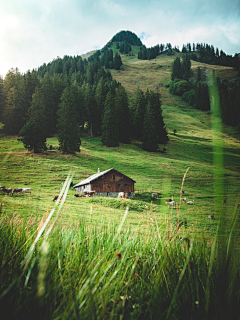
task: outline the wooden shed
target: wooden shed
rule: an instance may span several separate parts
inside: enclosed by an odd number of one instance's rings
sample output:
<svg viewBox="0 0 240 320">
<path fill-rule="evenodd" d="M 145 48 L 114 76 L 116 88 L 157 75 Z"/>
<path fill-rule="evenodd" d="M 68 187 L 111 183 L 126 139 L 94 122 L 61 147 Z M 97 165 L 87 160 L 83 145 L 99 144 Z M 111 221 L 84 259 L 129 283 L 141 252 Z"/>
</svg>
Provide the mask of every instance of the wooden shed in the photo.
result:
<svg viewBox="0 0 240 320">
<path fill-rule="evenodd" d="M 75 190 L 79 192 L 95 191 L 95 195 L 101 196 L 116 197 L 118 196 L 119 192 L 124 192 L 130 198 L 135 196 L 134 189 L 134 185 L 135 181 L 122 173 L 118 171 L 113 168 L 100 172 L 99 168 L 97 173 L 75 185 L 74 186 Z"/>
</svg>

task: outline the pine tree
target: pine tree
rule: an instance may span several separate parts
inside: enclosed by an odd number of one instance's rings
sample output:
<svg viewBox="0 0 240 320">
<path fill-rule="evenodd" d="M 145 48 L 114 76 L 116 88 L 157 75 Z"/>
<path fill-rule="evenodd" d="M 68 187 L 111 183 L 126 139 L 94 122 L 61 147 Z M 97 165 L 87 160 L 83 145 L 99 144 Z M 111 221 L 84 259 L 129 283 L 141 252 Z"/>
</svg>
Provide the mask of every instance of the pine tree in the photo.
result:
<svg viewBox="0 0 240 320">
<path fill-rule="evenodd" d="M 122 65 L 122 61 L 120 55 L 117 53 L 116 52 L 114 59 L 114 67 L 116 70 L 120 70 L 120 69 Z"/>
<path fill-rule="evenodd" d="M 132 101 L 131 111 L 132 115 L 132 123 L 133 137 L 137 140 L 143 141 L 142 140 L 143 135 L 144 117 L 146 106 L 146 102 L 145 97 L 143 91 L 139 88 L 138 88 L 135 93 L 134 97 Z"/>
<path fill-rule="evenodd" d="M 143 138 L 143 142 L 142 146 L 144 150 L 153 152 L 157 151 L 158 147 L 157 138 L 156 126 L 155 124 L 154 113 L 152 109 L 150 101 L 149 101 L 146 107 L 146 109 L 144 117 L 144 121 Z"/>
<path fill-rule="evenodd" d="M 58 133 L 59 149 L 64 153 L 75 153 L 76 151 L 80 151 L 81 140 L 80 138 L 79 125 L 76 104 L 76 88 L 73 86 L 67 86 L 62 93 L 60 107 L 57 113 L 59 118 L 58 119 L 58 125 L 57 123 Z"/>
<path fill-rule="evenodd" d="M 23 77 L 20 73 L 18 69 L 11 69 L 7 74 L 4 80 L 3 84 L 3 88 L 2 94 L 3 92 L 4 106 L 3 115 L 4 131 L 8 134 L 18 134 L 19 130 L 23 127 L 26 117 L 26 111 L 24 103 L 23 88 Z"/>
<path fill-rule="evenodd" d="M 34 153 L 38 153 L 42 151 L 47 149 L 46 144 L 46 136 L 42 129 L 42 127 L 33 121 L 31 119 L 30 121 L 26 123 L 20 131 L 18 135 L 22 137 L 21 140 L 23 143 L 25 148 L 31 151 L 33 150 Z"/>
<path fill-rule="evenodd" d="M 149 92 L 147 89 L 146 96 L 146 100 L 149 104 L 150 103 L 154 118 L 154 122 L 156 130 L 157 139 L 158 143 L 162 143 L 162 144 L 166 143 L 169 139 L 168 138 L 167 131 L 164 122 L 162 114 L 161 103 L 161 97 L 159 92 L 158 91 L 154 92 L 150 90 Z"/>
<path fill-rule="evenodd" d="M 105 103 L 104 114 L 103 112 L 102 129 L 102 143 L 108 147 L 112 147 L 119 146 L 118 122 L 118 120 L 115 105 L 115 98 L 112 92 L 108 92 Z"/>
<path fill-rule="evenodd" d="M 98 111 L 99 115 L 98 120 L 98 130 L 101 135 L 102 120 L 102 117 L 104 109 L 104 105 L 106 98 L 106 97 L 108 90 L 107 86 L 105 85 L 103 77 L 99 80 L 99 81 L 96 88 L 95 95 L 96 104 Z"/>
<path fill-rule="evenodd" d="M 125 90 L 122 86 L 119 86 L 116 90 L 116 92 L 115 103 L 118 116 L 118 123 L 119 141 L 123 143 L 128 143 L 130 142 L 131 128 L 131 123 L 130 112 L 127 94 Z"/>
<path fill-rule="evenodd" d="M 26 121 L 27 114 L 30 108 L 32 99 L 32 96 L 34 92 L 36 87 L 40 84 L 40 82 L 37 76 L 37 74 L 35 70 L 31 71 L 33 72 L 28 71 L 27 73 L 23 75 L 23 89 L 22 87 L 23 92 L 24 108 L 25 119 Z"/>
<path fill-rule="evenodd" d="M 182 59 L 182 79 L 186 80 L 187 81 L 188 81 L 191 73 L 191 63 L 189 54 L 185 54 Z"/>
<path fill-rule="evenodd" d="M 31 121 L 37 126 L 41 127 L 43 134 L 44 132 L 45 137 L 47 137 L 48 128 L 47 125 L 47 117 L 45 107 L 45 96 L 43 90 L 41 86 L 37 86 L 33 95 L 32 96 L 32 100 L 30 108 L 28 113 L 28 117 L 29 121 Z"/>
<path fill-rule="evenodd" d="M 48 137 L 56 132 L 56 113 L 58 109 L 58 101 L 55 101 L 54 92 L 54 86 L 52 76 L 51 78 L 48 72 L 44 75 L 44 77 L 41 81 L 41 91 L 42 97 L 41 97 L 43 105 L 45 110 L 46 124 L 46 130 Z"/>
<path fill-rule="evenodd" d="M 172 80 L 177 79 L 182 79 L 182 69 L 181 62 L 179 57 L 178 57 L 174 60 L 173 64 L 171 78 Z"/>
</svg>

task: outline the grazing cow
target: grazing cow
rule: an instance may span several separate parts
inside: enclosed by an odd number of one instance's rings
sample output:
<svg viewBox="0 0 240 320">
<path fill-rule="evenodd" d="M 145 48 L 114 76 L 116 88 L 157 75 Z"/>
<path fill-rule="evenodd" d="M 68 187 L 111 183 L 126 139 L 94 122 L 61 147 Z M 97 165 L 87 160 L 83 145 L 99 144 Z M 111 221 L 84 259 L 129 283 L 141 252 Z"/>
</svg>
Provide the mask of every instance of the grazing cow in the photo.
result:
<svg viewBox="0 0 240 320">
<path fill-rule="evenodd" d="M 188 201 L 187 204 L 193 205 L 195 201 L 196 200 L 191 200 L 193 201 Z"/>
<path fill-rule="evenodd" d="M 158 193 L 152 193 L 152 197 L 159 198 L 159 197 Z"/>
<path fill-rule="evenodd" d="M 77 198 L 81 198 L 86 196 L 82 194 L 81 194 L 75 194 L 73 195 Z"/>
<path fill-rule="evenodd" d="M 182 195 L 186 192 L 184 190 L 180 190 L 180 194 L 182 194 Z"/>
<path fill-rule="evenodd" d="M 28 193 L 31 195 L 31 188 L 22 188 L 21 194 Z"/>
<path fill-rule="evenodd" d="M 12 196 L 14 193 L 22 193 L 20 194 L 29 193 L 31 196 L 31 188 L 14 188 L 12 192 Z"/>
<path fill-rule="evenodd" d="M 168 205 L 169 209 L 171 207 L 175 208 L 175 201 L 167 201 L 169 202 L 164 202 Z"/>
<path fill-rule="evenodd" d="M 185 203 L 186 203 L 187 199 L 185 198 L 181 198 L 182 202 Z"/>
<path fill-rule="evenodd" d="M 95 195 L 95 191 L 84 191 L 84 193 L 85 195 L 90 197 L 94 195 Z"/>
<path fill-rule="evenodd" d="M 55 195 L 53 199 L 52 200 L 53 202 L 57 200 L 59 196 L 60 195 Z"/>
<path fill-rule="evenodd" d="M 6 194 L 10 194 L 12 192 L 12 188 L 5 188 L 5 187 L 2 189 L 0 190 L 2 191 Z"/>
<path fill-rule="evenodd" d="M 22 192 L 22 189 L 24 188 L 14 188 L 12 192 L 12 196 L 14 193 L 18 193 Z"/>
<path fill-rule="evenodd" d="M 124 192 L 119 192 L 118 194 L 118 198 L 124 198 L 125 196 Z"/>
<path fill-rule="evenodd" d="M 215 219 L 214 215 L 209 215 L 208 218 L 214 220 Z"/>
<path fill-rule="evenodd" d="M 57 200 L 59 196 L 60 195 L 55 195 L 53 199 L 52 200 L 53 202 Z M 63 198 L 63 194 L 61 198 L 62 199 Z"/>
<path fill-rule="evenodd" d="M 6 186 L 0 186 L 0 191 L 2 191 L 2 189 L 6 188 L 4 187 Z"/>
</svg>

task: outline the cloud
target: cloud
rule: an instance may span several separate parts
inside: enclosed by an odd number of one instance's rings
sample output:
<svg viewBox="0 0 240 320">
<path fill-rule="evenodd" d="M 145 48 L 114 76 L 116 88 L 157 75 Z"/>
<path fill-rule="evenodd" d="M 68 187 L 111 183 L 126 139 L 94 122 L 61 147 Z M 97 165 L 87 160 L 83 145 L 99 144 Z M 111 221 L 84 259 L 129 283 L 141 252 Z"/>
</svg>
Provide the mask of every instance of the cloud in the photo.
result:
<svg viewBox="0 0 240 320">
<path fill-rule="evenodd" d="M 58 56 L 83 54 L 96 48 L 101 48 L 118 32 L 122 30 L 129 30 L 139 35 L 146 46 L 153 46 L 157 44 L 170 42 L 173 46 L 177 45 L 181 48 L 183 43 L 192 42 L 203 42 L 211 44 L 229 54 L 240 52 L 239 44 L 240 24 L 240 0 L 194 0 L 171 0 L 167 1 L 157 0 L 61 0 L 9 0 L 1 3 L 0 20 L 0 74 L 4 75 L 12 67 L 19 67 L 21 72 L 25 72 L 29 69 L 35 68 L 54 59 Z"/>
</svg>

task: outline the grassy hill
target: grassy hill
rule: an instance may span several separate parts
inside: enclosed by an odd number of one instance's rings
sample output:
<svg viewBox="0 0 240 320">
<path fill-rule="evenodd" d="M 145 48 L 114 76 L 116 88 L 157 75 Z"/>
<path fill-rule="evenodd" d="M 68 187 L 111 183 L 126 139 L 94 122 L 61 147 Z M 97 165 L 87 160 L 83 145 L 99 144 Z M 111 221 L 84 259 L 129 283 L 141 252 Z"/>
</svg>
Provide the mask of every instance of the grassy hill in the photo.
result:
<svg viewBox="0 0 240 320">
<path fill-rule="evenodd" d="M 239 250 L 239 218 L 234 234 L 229 233 L 232 217 L 236 211 L 239 215 L 240 187 L 240 136 L 230 126 L 223 126 L 222 136 L 224 167 L 217 182 L 224 185 L 218 196 L 214 191 L 216 187 L 214 159 L 213 146 L 220 132 L 213 130 L 210 113 L 197 110 L 190 107 L 178 97 L 170 95 L 165 85 L 170 82 L 171 66 L 174 56 L 161 55 L 152 61 L 141 61 L 132 56 L 122 56 L 124 70 L 111 71 L 114 78 L 122 83 L 131 97 L 138 85 L 142 90 L 159 88 L 162 96 L 164 120 L 168 130 L 170 139 L 167 145 L 160 145 L 160 150 L 166 147 L 166 152 L 149 153 L 143 150 L 138 140 L 112 148 L 103 146 L 99 137 L 91 139 L 82 137 L 81 152 L 74 155 L 63 155 L 58 149 L 57 137 L 48 138 L 47 143 L 52 145 L 54 149 L 38 154 L 26 151 L 16 136 L 0 136 L 0 184 L 9 187 L 31 187 L 32 195 L 0 195 L 1 282 L 0 304 L 3 315 L 7 309 L 5 319 L 24 317 L 38 319 L 103 319 L 108 318 L 157 319 L 234 319 L 239 313 L 239 256 L 234 249 Z M 113 167 L 135 180 L 136 199 L 114 199 L 102 197 L 74 198 L 75 190 L 70 188 L 62 209 L 55 213 L 38 241 L 36 235 L 40 234 L 47 217 L 53 208 L 60 208 L 51 200 L 61 189 L 70 171 L 73 175 L 74 184 L 97 172 L 99 167 L 102 171 Z M 194 71 L 200 65 L 207 70 L 214 67 L 218 75 L 227 78 L 236 76 L 233 69 L 193 63 Z M 195 205 L 178 204 L 183 175 L 188 170 L 183 187 L 187 200 L 195 200 Z M 164 202 L 172 197 L 177 203 L 179 209 L 170 209 Z M 215 236 L 221 210 L 222 226 L 219 236 Z M 215 203 L 222 198 L 226 199 L 225 203 L 220 202 L 219 210 L 215 212 Z M 151 192 L 158 192 L 161 198 L 157 199 L 151 197 Z M 176 231 L 180 222 L 187 222 Z M 215 221 L 207 217 L 215 214 Z M 123 215 L 128 205 L 129 214 Z M 221 237 L 225 231 L 228 238 Z M 123 216 L 125 220 L 121 229 Z M 58 220 L 54 226 L 55 216 Z"/>
<path fill-rule="evenodd" d="M 171 66 L 176 55 L 169 56 L 162 54 L 155 59 L 149 61 L 137 59 L 138 47 L 133 45 L 131 55 L 122 55 L 123 70 L 111 70 L 112 76 L 124 86 L 130 98 L 138 86 L 144 91 L 148 89 L 159 90 L 161 94 L 163 114 L 170 140 L 166 146 L 160 146 L 160 150 L 166 147 L 167 153 L 151 153 L 143 151 L 140 142 L 134 141 L 129 145 L 122 144 L 116 148 L 108 148 L 102 145 L 100 137 L 90 140 L 83 138 L 80 153 L 74 156 L 61 154 L 57 149 L 59 143 L 55 137 L 48 139 L 47 143 L 53 145 L 54 149 L 38 155 L 26 151 L 21 142 L 17 141 L 16 137 L 1 137 L 0 142 L 1 179 L 0 184 L 9 187 L 32 187 L 32 197 L 24 195 L 6 196 L 0 195 L 2 213 L 13 212 L 20 216 L 29 217 L 46 214 L 54 205 L 52 198 L 58 194 L 69 171 L 74 172 L 73 184 L 97 172 L 98 167 L 102 171 L 113 167 L 137 181 L 136 186 L 136 200 L 127 200 L 99 198 L 89 199 L 75 199 L 73 189 L 69 189 L 69 195 L 65 204 L 64 215 L 65 224 L 70 224 L 81 219 L 98 222 L 104 219 L 108 221 L 119 220 L 126 205 L 130 207 L 130 214 L 128 219 L 132 226 L 138 226 L 143 231 L 147 219 L 153 225 L 155 217 L 164 231 L 172 222 L 172 218 L 177 216 L 177 210 L 169 210 L 164 202 L 172 197 L 179 202 L 179 193 L 184 173 L 189 168 L 184 187 L 186 194 L 187 200 L 195 200 L 195 206 L 181 205 L 181 212 L 189 221 L 189 233 L 203 230 L 214 231 L 217 223 L 208 219 L 208 215 L 214 214 L 213 173 L 213 161 L 212 140 L 214 134 L 212 130 L 210 113 L 198 111 L 189 106 L 179 97 L 171 95 L 166 85 L 171 81 Z M 225 188 L 222 192 L 222 196 L 228 199 L 223 209 L 230 218 L 234 207 L 239 198 L 240 182 L 240 141 L 239 136 L 232 127 L 224 126 L 223 131 L 224 161 L 224 182 Z M 225 78 L 236 78 L 236 73 L 234 69 L 228 67 L 207 65 L 192 61 L 193 74 L 196 74 L 197 67 L 201 66 L 206 71 L 214 68 L 218 76 Z M 161 199 L 151 199 L 151 192 L 157 192 L 161 194 Z M 118 50 L 113 43 L 112 48 L 115 54 Z M 177 134 L 172 134 L 175 129 Z"/>
</svg>

